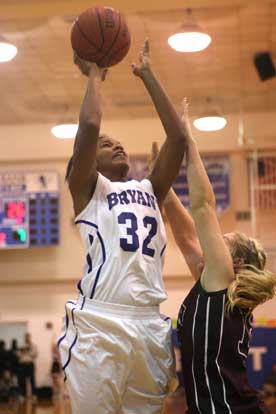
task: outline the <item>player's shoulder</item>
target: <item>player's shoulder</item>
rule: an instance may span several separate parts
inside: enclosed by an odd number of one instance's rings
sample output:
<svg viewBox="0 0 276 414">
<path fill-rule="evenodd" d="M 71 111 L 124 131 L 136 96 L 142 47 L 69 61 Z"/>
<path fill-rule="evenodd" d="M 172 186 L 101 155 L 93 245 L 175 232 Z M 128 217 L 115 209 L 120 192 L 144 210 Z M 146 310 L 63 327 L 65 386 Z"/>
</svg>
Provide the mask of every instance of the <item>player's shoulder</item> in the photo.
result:
<svg viewBox="0 0 276 414">
<path fill-rule="evenodd" d="M 98 174 L 96 186 L 93 196 L 95 196 L 99 193 L 104 193 L 112 191 L 117 188 L 116 182 L 114 182 L 109 179 L 99 172 L 98 173 Z"/>
</svg>

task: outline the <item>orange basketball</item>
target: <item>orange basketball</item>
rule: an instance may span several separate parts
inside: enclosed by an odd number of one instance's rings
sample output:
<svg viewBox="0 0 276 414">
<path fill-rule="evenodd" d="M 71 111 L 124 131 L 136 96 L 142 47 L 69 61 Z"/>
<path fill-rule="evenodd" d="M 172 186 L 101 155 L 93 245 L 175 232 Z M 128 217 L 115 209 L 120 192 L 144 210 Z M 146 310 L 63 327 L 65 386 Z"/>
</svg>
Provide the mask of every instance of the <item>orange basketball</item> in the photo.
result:
<svg viewBox="0 0 276 414">
<path fill-rule="evenodd" d="M 101 67 L 108 67 L 116 64 L 122 60 L 129 51 L 131 40 L 126 20 L 122 14 L 118 11 L 108 7 L 95 7 L 87 10 L 80 14 L 73 24 L 71 35 L 71 44 L 73 49 L 77 54 L 82 59 L 97 63 Z"/>
</svg>

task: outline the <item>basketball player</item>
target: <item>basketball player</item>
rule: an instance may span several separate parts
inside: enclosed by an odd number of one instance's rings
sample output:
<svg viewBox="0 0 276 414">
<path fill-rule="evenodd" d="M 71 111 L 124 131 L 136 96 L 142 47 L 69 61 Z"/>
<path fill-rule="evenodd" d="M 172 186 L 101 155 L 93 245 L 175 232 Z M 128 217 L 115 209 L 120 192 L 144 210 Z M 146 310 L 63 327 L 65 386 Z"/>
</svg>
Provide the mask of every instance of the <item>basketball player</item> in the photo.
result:
<svg viewBox="0 0 276 414">
<path fill-rule="evenodd" d="M 158 205 L 164 199 L 178 172 L 184 155 L 184 130 L 182 122 L 151 68 L 147 40 L 140 55 L 140 65 L 132 64 L 133 73 L 142 80 L 152 99 L 164 127 L 167 137 L 156 163 L 148 178 L 141 181 L 125 181 L 129 167 L 128 157 L 122 145 L 115 139 L 106 135 L 100 135 L 101 117 L 101 85 L 105 75 L 104 70 L 75 56 L 75 62 L 83 73 L 88 75 L 88 86 L 82 105 L 73 156 L 68 166 L 67 176 L 76 216 L 86 251 L 86 260 L 82 279 L 78 285 L 80 292 L 78 300 L 67 302 L 64 331 L 59 341 L 60 350 L 74 414 L 161 414 L 164 399 L 171 387 L 175 385 L 175 375 L 171 339 L 171 324 L 169 318 L 161 318 L 158 305 L 167 298 L 161 276 L 166 239 L 164 226 Z"/>
<path fill-rule="evenodd" d="M 266 409 L 255 390 L 249 386 L 246 369 L 246 363 L 252 326 L 252 310 L 259 304 L 273 297 L 276 289 L 276 277 L 263 269 L 267 258 L 260 243 L 240 233 L 230 233 L 222 235 L 216 215 L 214 194 L 199 154 L 196 143 L 192 135 L 188 118 L 188 106 L 185 99 L 183 121 L 185 126 L 187 139 L 187 150 L 186 154 L 188 183 L 192 218 L 172 191 L 167 197 L 164 206 L 177 243 L 181 250 L 193 275 L 197 281 L 182 304 L 178 318 L 178 335 L 181 347 L 182 363 L 189 414 L 223 414 L 227 413 L 240 414 L 252 414 L 265 413 Z"/>
</svg>

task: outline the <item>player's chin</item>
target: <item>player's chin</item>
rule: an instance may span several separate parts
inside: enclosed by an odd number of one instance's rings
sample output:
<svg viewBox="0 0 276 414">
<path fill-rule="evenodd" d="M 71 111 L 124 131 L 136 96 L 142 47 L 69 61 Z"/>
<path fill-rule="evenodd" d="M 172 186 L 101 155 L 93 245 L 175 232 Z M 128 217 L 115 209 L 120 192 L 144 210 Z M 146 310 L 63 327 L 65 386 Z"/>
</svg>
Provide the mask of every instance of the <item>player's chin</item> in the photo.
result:
<svg viewBox="0 0 276 414">
<path fill-rule="evenodd" d="M 129 160 L 127 158 L 123 158 L 121 159 L 117 159 L 113 160 L 113 165 L 116 169 L 116 170 L 121 172 L 127 174 L 128 171 L 130 167 Z"/>
</svg>

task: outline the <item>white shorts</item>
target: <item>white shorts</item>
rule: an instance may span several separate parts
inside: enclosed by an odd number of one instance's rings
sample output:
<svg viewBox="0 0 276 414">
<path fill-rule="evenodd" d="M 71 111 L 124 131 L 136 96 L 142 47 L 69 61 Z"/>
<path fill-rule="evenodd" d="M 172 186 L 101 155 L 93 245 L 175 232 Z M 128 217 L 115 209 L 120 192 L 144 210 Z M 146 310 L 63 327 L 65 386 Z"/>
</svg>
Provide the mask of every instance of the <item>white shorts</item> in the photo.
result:
<svg viewBox="0 0 276 414">
<path fill-rule="evenodd" d="M 63 334 L 59 340 L 59 344 L 62 362 L 72 406 L 73 414 L 156 414 L 162 413 L 164 399 L 167 393 L 175 388 L 177 384 L 171 334 L 171 322 L 169 318 L 162 318 L 157 307 L 139 307 L 120 305 L 100 302 L 80 296 L 77 302 L 68 301 L 66 305 L 66 314 Z"/>
</svg>

